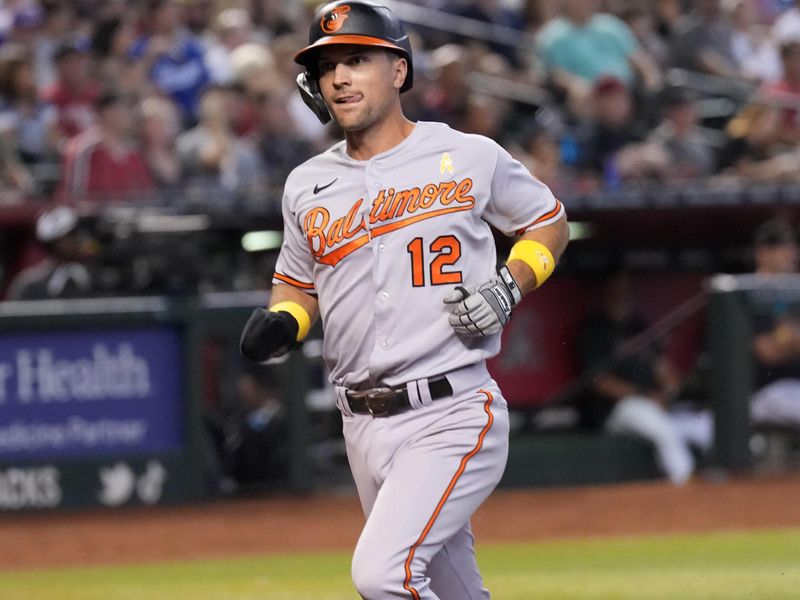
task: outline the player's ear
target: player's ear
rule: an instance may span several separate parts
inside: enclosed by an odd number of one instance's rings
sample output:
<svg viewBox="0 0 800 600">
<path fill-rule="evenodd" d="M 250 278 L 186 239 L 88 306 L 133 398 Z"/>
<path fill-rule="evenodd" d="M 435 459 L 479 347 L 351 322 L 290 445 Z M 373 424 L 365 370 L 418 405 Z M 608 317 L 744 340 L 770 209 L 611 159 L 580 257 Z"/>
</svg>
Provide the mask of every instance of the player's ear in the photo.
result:
<svg viewBox="0 0 800 600">
<path fill-rule="evenodd" d="M 403 57 L 395 54 L 395 59 L 393 63 L 393 69 L 394 77 L 393 84 L 395 88 L 399 90 L 405 82 L 408 71 L 408 65 L 407 60 Z"/>
</svg>

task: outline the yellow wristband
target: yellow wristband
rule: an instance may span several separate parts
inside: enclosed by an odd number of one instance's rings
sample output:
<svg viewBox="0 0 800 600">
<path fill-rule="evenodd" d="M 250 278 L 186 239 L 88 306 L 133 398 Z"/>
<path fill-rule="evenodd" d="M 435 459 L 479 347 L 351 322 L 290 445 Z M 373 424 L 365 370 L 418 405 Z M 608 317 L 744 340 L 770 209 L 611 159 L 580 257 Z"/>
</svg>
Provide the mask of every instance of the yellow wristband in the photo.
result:
<svg viewBox="0 0 800 600">
<path fill-rule="evenodd" d="M 295 302 L 289 301 L 282 301 L 268 308 L 272 312 L 284 311 L 292 315 L 298 323 L 297 341 L 302 341 L 307 335 L 311 326 L 311 320 L 309 315 L 301 305 Z"/>
<path fill-rule="evenodd" d="M 555 269 L 555 260 L 551 252 L 546 246 L 539 242 L 531 240 L 519 240 L 512 248 L 508 258 L 507 263 L 513 260 L 520 260 L 530 267 L 534 273 L 536 278 L 536 288 L 540 286 L 548 279 Z"/>
</svg>

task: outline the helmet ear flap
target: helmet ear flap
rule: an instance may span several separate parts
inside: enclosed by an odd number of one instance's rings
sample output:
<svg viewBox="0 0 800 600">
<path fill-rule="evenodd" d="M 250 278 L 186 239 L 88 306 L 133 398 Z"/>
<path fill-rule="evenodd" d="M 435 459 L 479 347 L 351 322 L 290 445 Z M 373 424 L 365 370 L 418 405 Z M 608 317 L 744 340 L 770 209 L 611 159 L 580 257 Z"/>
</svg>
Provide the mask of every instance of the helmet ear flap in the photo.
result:
<svg viewBox="0 0 800 600">
<path fill-rule="evenodd" d="M 331 119 L 331 115 L 319 89 L 318 81 L 314 75 L 309 71 L 305 71 L 297 76 L 296 82 L 301 96 L 304 102 L 314 113 L 323 124 L 327 124 Z"/>
</svg>

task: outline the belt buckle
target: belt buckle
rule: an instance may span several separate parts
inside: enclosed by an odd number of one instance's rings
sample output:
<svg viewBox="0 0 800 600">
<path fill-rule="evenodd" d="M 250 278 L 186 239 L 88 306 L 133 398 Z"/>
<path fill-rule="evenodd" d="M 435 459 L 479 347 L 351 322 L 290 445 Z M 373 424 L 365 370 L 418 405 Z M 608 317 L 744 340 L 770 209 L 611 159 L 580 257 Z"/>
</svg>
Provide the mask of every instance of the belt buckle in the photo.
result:
<svg viewBox="0 0 800 600">
<path fill-rule="evenodd" d="M 369 412 L 372 417 L 382 417 L 389 416 L 392 406 L 389 406 L 389 401 L 395 396 L 396 392 L 390 388 L 386 387 L 379 387 L 368 390 L 366 394 L 366 404 Z"/>
</svg>

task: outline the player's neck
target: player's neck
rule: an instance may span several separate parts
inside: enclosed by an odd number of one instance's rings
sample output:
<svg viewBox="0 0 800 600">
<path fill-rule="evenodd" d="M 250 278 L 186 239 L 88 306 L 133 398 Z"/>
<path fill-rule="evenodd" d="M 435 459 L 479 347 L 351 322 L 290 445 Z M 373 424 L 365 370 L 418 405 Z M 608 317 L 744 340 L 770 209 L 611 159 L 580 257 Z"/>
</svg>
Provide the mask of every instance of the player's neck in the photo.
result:
<svg viewBox="0 0 800 600">
<path fill-rule="evenodd" d="M 347 147 L 346 151 L 349 156 L 357 160 L 368 160 L 376 155 L 391 149 L 399 144 L 408 137 L 415 127 L 415 123 L 409 120 L 399 111 L 390 117 L 363 130 L 345 132 Z"/>
</svg>

